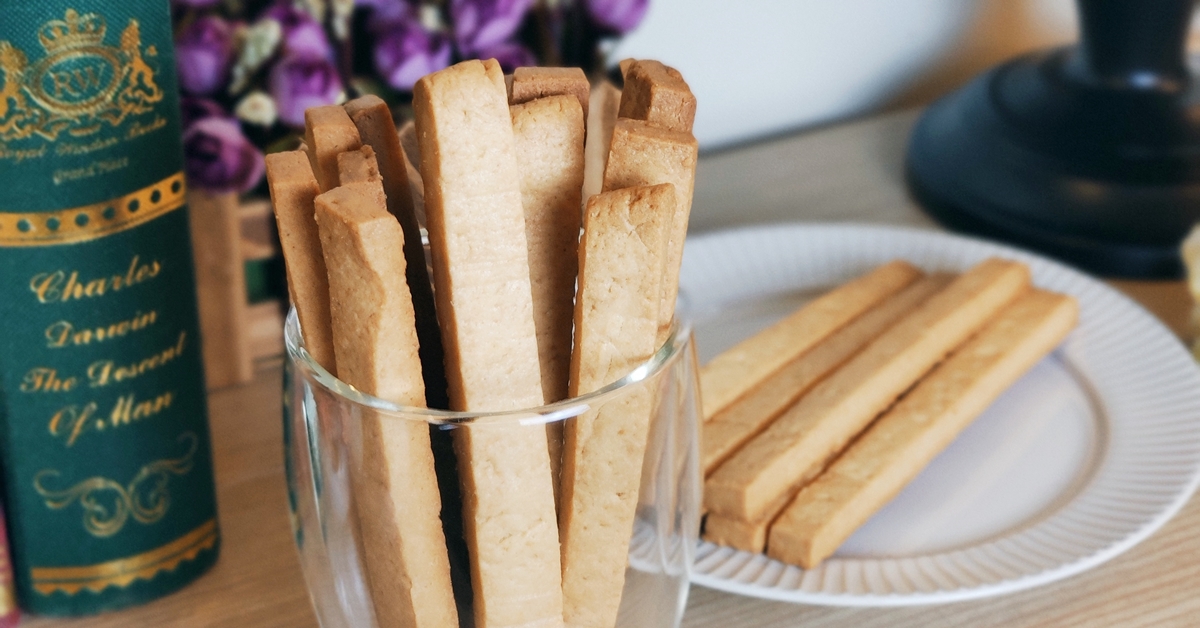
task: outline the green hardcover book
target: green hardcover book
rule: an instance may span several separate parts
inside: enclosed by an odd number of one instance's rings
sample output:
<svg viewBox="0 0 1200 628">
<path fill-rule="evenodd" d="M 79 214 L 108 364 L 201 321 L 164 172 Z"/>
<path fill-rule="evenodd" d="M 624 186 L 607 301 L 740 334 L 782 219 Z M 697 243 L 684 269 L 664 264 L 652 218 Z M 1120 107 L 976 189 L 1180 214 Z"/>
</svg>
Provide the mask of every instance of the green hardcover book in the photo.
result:
<svg viewBox="0 0 1200 628">
<path fill-rule="evenodd" d="M 0 322 L 0 463 L 19 604 L 33 613 L 68 615 L 115 609 L 165 595 L 194 579 L 215 562 L 219 540 L 182 163 L 181 132 L 168 0 L 0 0 Z"/>
</svg>

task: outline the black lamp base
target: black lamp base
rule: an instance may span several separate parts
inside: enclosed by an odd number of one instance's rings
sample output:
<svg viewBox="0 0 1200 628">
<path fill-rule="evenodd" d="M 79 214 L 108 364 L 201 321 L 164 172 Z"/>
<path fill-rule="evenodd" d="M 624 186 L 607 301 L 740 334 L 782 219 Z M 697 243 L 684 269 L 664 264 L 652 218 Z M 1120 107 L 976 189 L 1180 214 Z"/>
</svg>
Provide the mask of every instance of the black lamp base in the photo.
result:
<svg viewBox="0 0 1200 628">
<path fill-rule="evenodd" d="M 1178 248 L 1191 226 L 1200 221 L 1200 82 L 1192 79 L 1186 67 L 1156 73 L 1117 68 L 1098 73 L 1096 51 L 1104 48 L 1083 46 L 1026 56 L 995 68 L 931 106 L 918 121 L 908 147 L 907 174 L 911 190 L 932 216 L 952 229 L 1005 240 L 1051 255 L 1099 275 L 1135 278 L 1179 278 L 1183 271 Z M 1177 13 L 1186 18 L 1191 2 L 1181 4 Z M 1131 56 L 1128 48 L 1120 50 L 1123 59 Z"/>
</svg>

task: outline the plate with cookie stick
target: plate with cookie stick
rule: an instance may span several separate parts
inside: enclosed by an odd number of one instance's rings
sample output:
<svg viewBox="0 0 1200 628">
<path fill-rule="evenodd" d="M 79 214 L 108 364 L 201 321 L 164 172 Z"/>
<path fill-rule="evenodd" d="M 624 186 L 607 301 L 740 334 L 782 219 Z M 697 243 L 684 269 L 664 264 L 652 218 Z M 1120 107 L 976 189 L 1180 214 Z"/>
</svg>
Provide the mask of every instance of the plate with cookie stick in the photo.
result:
<svg viewBox="0 0 1200 628">
<path fill-rule="evenodd" d="M 1200 370 L 1177 338 L 1141 307 L 1094 278 L 1052 261 L 1003 245 L 933 231 L 844 224 L 789 224 L 705 234 L 688 239 L 681 275 L 681 300 L 693 318 L 701 363 L 704 523 L 692 583 L 734 593 L 800 603 L 857 606 L 917 605 L 980 598 L 1036 587 L 1098 566 L 1149 536 L 1178 511 L 1200 483 Z"/>
</svg>

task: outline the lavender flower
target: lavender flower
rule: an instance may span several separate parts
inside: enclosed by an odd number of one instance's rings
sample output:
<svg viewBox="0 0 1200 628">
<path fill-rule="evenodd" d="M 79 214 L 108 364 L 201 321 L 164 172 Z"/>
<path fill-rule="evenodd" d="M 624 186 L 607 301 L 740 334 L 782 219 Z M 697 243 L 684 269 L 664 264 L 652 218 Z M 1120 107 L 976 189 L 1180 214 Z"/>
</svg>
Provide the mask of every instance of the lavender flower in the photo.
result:
<svg viewBox="0 0 1200 628">
<path fill-rule="evenodd" d="M 343 87 L 335 67 L 326 59 L 301 57 L 288 55 L 275 64 L 268 77 L 269 91 L 277 106 L 279 120 L 292 127 L 302 127 L 304 123 L 304 112 L 308 107 L 332 104 L 338 101 L 342 94 Z"/>
<path fill-rule="evenodd" d="M 218 4 L 222 0 L 171 0 L 172 4 L 179 7 L 198 9 L 210 8 Z"/>
<path fill-rule="evenodd" d="M 642 20 L 648 7 L 648 0 L 584 0 L 584 6 L 591 19 L 603 28 L 619 34 L 625 34 L 634 29 Z"/>
<path fill-rule="evenodd" d="M 404 21 L 381 33 L 377 39 L 374 50 L 374 61 L 377 72 L 392 88 L 405 91 L 411 91 L 417 80 L 429 73 L 445 68 L 450 64 L 451 47 L 447 38 L 442 35 L 428 32 L 419 24 L 414 21 Z"/>
<path fill-rule="evenodd" d="M 333 59 L 333 49 L 322 25 L 313 19 L 310 14 L 287 4 L 275 4 L 262 13 L 262 18 L 274 20 L 279 23 L 282 29 L 282 46 L 285 54 L 299 57 Z"/>
<path fill-rule="evenodd" d="M 406 0 L 356 0 L 356 6 L 368 9 L 372 12 L 368 24 L 373 31 L 379 32 L 400 22 L 415 18 L 416 9 Z"/>
<path fill-rule="evenodd" d="M 497 60 L 504 72 L 511 73 L 515 68 L 520 67 L 536 66 L 538 62 L 534 53 L 524 46 L 515 42 L 506 42 L 478 54 L 479 58 L 484 59 L 493 58 Z"/>
<path fill-rule="evenodd" d="M 514 35 L 522 23 L 534 0 L 450 0 L 449 10 L 453 26 L 455 41 L 460 52 L 466 55 L 473 55 L 487 49 L 501 45 Z"/>
<path fill-rule="evenodd" d="M 185 92 L 200 95 L 208 95 L 214 93 L 224 85 L 228 76 L 234 52 L 233 47 L 233 30 L 228 22 L 216 16 L 203 16 L 190 23 L 179 35 L 176 42 L 176 60 L 180 85 Z"/>
<path fill-rule="evenodd" d="M 264 173 L 264 157 L 243 135 L 237 121 L 226 117 L 207 117 L 194 122 L 183 134 L 186 173 L 190 184 L 213 193 L 243 193 L 257 185 Z"/>
</svg>

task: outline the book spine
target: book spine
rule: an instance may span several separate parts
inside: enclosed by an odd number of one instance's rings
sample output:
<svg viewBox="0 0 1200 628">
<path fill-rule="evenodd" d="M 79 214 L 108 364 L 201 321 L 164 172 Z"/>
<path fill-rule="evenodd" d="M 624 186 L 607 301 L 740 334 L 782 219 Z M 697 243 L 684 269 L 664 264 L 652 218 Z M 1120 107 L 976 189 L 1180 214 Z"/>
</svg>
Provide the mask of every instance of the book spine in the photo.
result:
<svg viewBox="0 0 1200 628">
<path fill-rule="evenodd" d="M 20 611 L 17 605 L 7 531 L 4 521 L 4 513 L 0 509 L 0 628 L 12 628 L 18 625 L 20 621 Z"/>
<path fill-rule="evenodd" d="M 115 609 L 159 597 L 193 580 L 215 561 L 219 542 L 182 162 L 181 132 L 168 1 L 43 0 L 5 5 L 0 24 L 0 313 L 0 457 L 16 587 L 21 607 L 38 614 L 74 615 Z"/>
</svg>

